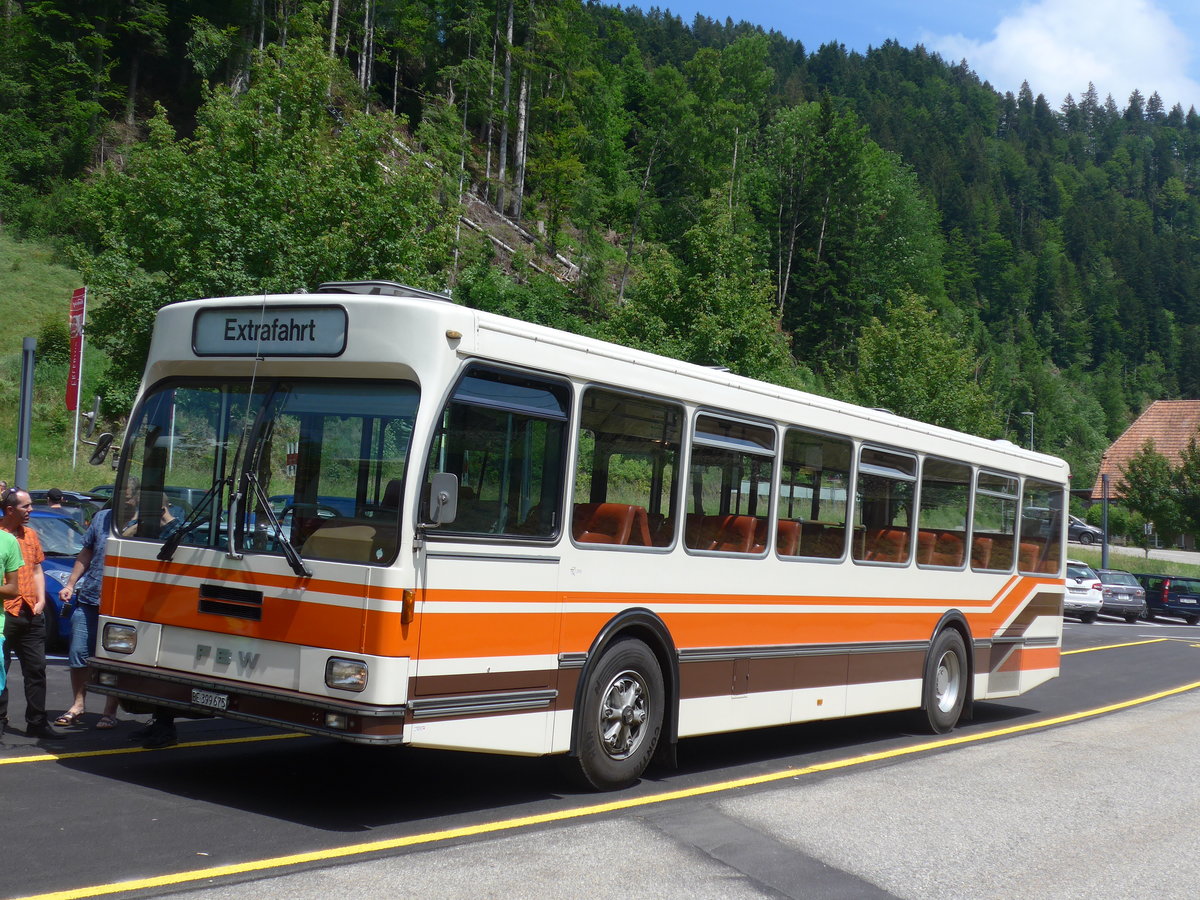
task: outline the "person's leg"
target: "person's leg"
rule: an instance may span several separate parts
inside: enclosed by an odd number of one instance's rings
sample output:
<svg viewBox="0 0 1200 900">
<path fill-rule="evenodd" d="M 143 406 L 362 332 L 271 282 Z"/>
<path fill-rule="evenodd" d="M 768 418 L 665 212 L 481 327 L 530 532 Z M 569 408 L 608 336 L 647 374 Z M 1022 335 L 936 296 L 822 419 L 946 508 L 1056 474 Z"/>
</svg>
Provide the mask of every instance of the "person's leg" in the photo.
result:
<svg viewBox="0 0 1200 900">
<path fill-rule="evenodd" d="M 71 682 L 74 698 L 67 715 L 72 716 L 82 715 L 86 709 L 86 690 L 88 671 L 88 661 L 94 645 L 92 620 L 96 618 L 95 611 L 90 615 L 87 607 L 77 602 L 71 612 L 71 635 L 68 659 Z"/>
<path fill-rule="evenodd" d="M 6 674 L 11 662 L 12 645 L 7 636 L 8 621 L 10 617 L 7 612 L 1 613 L 3 621 L 2 626 L 5 630 L 5 640 L 3 650 L 3 663 Z M 0 733 L 2 733 L 8 721 L 8 707 L 9 691 L 6 683 L 4 687 L 0 692 Z"/>
<path fill-rule="evenodd" d="M 174 724 L 175 714 L 173 710 L 159 707 L 155 709 L 151 723 L 145 730 L 142 746 L 147 749 L 158 749 L 172 746 L 177 743 L 177 732 Z"/>
<path fill-rule="evenodd" d="M 26 703 L 25 715 L 27 729 L 42 730 L 48 727 L 45 707 L 46 693 L 45 631 L 43 617 L 27 611 L 17 618 L 18 627 L 13 649 L 21 665 Z M 6 645 L 9 632 L 6 624 Z"/>
<path fill-rule="evenodd" d="M 74 697 L 68 713 L 75 715 L 82 715 L 86 710 L 86 691 L 88 668 L 69 668 L 71 685 Z"/>
</svg>

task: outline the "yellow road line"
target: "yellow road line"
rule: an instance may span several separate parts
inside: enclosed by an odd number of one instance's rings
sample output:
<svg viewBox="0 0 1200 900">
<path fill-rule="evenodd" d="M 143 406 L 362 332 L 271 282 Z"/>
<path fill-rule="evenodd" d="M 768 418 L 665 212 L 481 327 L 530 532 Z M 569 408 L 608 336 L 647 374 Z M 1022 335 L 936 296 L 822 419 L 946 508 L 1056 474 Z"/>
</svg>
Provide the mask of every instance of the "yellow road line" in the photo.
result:
<svg viewBox="0 0 1200 900">
<path fill-rule="evenodd" d="M 44 753 L 8 758 L 0 758 L 0 766 L 14 764 L 110 756 L 137 753 L 160 752 L 135 746 L 125 748 L 59 753 Z M 162 748 L 168 750 L 189 749 L 203 747 L 290 739 L 310 736 L 303 733 L 283 733 L 182 743 L 170 748 Z"/>
<path fill-rule="evenodd" d="M 734 790 L 891 759 L 1043 729 L 1141 705 L 1200 688 L 1199 681 L 1146 696 L 1093 709 L 976 734 L 940 739 L 916 745 L 797 768 L 694 787 L 522 817 L 322 850 L 174 873 L 165 875 L 28 896 L 17 900 L 73 900 L 198 882 L 203 880 L 365 855 L 372 853 L 493 833 L 503 832 Z"/>
<path fill-rule="evenodd" d="M 1108 650 L 1164 642 L 1171 640 L 1167 638 L 1159 638 L 1116 644 L 1085 648 L 1061 652 L 1063 656 L 1097 651 L 1102 650 Z"/>
</svg>

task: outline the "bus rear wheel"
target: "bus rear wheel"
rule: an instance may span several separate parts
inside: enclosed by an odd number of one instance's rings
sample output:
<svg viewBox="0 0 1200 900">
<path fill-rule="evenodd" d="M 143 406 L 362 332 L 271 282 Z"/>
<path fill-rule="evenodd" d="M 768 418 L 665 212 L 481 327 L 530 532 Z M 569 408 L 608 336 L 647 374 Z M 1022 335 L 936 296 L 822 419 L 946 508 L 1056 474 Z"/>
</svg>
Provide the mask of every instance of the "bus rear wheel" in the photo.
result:
<svg viewBox="0 0 1200 900">
<path fill-rule="evenodd" d="M 580 718 L 576 760 L 577 774 L 587 786 L 600 790 L 615 790 L 635 784 L 649 763 L 661 734 L 665 703 L 664 681 L 658 661 L 646 645 L 637 639 L 621 639 L 607 650 L 589 676 L 584 693 Z"/>
<path fill-rule="evenodd" d="M 953 628 L 946 628 L 936 637 L 926 660 L 923 691 L 923 706 L 920 721 L 923 727 L 936 734 L 948 733 L 958 722 L 966 701 L 969 669 L 967 663 L 966 648 L 961 634 Z"/>
</svg>

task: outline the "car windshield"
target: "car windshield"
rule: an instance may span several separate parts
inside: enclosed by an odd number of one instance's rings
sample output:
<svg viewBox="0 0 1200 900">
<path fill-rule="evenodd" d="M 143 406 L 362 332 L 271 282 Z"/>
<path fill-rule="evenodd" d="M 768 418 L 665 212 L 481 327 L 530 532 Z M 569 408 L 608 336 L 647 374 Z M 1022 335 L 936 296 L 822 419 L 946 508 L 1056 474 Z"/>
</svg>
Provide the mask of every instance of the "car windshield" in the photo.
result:
<svg viewBox="0 0 1200 900">
<path fill-rule="evenodd" d="M 38 534 L 44 553 L 48 556 L 76 556 L 82 548 L 84 532 L 72 518 L 56 515 L 35 515 L 30 519 L 30 524 Z"/>
<path fill-rule="evenodd" d="M 1104 583 L 1121 585 L 1140 586 L 1136 579 L 1130 573 L 1113 571 L 1104 572 L 1102 579 Z"/>
<path fill-rule="evenodd" d="M 1170 591 L 1189 594 L 1200 594 L 1200 580 L 1172 577 L 1170 580 Z"/>
<path fill-rule="evenodd" d="M 1096 575 L 1090 567 L 1085 565 L 1068 564 L 1067 569 L 1068 577 L 1080 579 L 1085 579 L 1098 580 Z"/>
</svg>

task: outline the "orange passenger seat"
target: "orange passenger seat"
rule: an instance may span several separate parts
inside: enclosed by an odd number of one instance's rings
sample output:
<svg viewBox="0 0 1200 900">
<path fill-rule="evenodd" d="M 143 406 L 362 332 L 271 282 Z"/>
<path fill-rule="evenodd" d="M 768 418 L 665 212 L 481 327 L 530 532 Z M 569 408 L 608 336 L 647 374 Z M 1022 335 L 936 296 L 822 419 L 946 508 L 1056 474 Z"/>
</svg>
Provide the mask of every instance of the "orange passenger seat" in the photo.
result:
<svg viewBox="0 0 1200 900">
<path fill-rule="evenodd" d="M 777 525 L 777 553 L 782 556 L 796 556 L 799 552 L 801 526 L 799 522 L 790 520 L 780 520 Z"/>
</svg>

